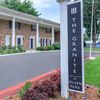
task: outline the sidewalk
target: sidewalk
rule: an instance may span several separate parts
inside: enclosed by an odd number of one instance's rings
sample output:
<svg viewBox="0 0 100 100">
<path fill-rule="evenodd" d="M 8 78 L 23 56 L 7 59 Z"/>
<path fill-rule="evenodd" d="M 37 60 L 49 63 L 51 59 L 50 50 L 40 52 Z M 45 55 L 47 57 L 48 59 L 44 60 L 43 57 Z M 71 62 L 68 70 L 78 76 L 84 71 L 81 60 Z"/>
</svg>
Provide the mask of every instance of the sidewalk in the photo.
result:
<svg viewBox="0 0 100 100">
<path fill-rule="evenodd" d="M 36 53 L 43 53 L 52 52 L 56 52 L 61 50 L 54 50 L 42 51 L 30 50 L 26 50 L 26 52 L 20 53 L 16 53 L 8 54 L 4 54 L 0 55 L 0 57 L 7 56 L 8 56 L 21 55 L 28 54 L 30 54 L 33 53 L 31 54 Z"/>
</svg>

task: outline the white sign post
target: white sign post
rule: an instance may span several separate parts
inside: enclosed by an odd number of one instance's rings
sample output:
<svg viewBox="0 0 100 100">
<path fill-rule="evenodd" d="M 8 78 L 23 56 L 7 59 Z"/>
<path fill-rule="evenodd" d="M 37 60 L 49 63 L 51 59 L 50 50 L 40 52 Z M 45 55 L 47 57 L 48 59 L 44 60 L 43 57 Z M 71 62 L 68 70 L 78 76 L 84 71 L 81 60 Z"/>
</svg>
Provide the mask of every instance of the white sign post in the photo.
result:
<svg viewBox="0 0 100 100">
<path fill-rule="evenodd" d="M 74 0 L 58 0 L 56 1 L 60 3 L 60 25 L 61 31 L 60 29 L 61 47 L 61 96 L 65 98 L 69 98 L 69 92 L 67 91 L 72 91 L 77 92 L 84 93 L 84 59 L 83 42 L 83 0 L 78 0 L 74 2 Z"/>
</svg>

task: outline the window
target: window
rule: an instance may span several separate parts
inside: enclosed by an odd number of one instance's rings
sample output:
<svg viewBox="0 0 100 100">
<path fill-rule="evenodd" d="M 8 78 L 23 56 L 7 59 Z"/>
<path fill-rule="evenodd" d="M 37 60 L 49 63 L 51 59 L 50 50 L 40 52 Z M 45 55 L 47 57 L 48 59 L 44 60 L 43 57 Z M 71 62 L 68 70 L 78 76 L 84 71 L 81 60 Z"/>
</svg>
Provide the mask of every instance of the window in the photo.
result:
<svg viewBox="0 0 100 100">
<path fill-rule="evenodd" d="M 46 33 L 51 33 L 51 28 L 45 28 Z"/>
<path fill-rule="evenodd" d="M 9 21 L 9 29 L 12 29 L 12 21 Z"/>
<path fill-rule="evenodd" d="M 31 31 L 36 31 L 36 25 L 31 25 Z"/>
<path fill-rule="evenodd" d="M 15 28 L 19 30 L 20 30 L 20 25 L 21 27 L 20 22 L 16 22 Z"/>
<path fill-rule="evenodd" d="M 21 25 L 20 22 L 16 22 L 15 25 L 15 29 L 21 30 L 20 29 Z M 12 29 L 12 21 L 9 21 L 9 29 Z"/>
</svg>

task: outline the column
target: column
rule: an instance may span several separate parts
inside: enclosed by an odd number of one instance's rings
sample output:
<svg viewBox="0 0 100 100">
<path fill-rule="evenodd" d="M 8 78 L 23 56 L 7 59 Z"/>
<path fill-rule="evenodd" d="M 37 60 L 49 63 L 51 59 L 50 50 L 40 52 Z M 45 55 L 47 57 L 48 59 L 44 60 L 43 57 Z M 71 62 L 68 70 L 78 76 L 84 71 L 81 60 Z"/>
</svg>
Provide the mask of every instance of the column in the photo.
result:
<svg viewBox="0 0 100 100">
<path fill-rule="evenodd" d="M 55 41 L 55 36 L 54 31 L 54 27 L 52 27 L 52 45 Z"/>
<path fill-rule="evenodd" d="M 37 23 L 36 26 L 36 47 L 39 47 L 40 46 L 39 33 L 39 23 Z"/>
<path fill-rule="evenodd" d="M 12 24 L 12 47 L 15 46 L 15 17 L 13 17 Z"/>
</svg>

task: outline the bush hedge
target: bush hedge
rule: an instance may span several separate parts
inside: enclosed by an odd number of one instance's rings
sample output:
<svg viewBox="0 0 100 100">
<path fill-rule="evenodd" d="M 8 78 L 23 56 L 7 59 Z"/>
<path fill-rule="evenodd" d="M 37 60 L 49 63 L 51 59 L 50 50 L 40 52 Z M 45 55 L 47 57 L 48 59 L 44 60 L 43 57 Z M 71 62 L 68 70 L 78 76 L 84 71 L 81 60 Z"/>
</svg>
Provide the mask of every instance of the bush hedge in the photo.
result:
<svg viewBox="0 0 100 100">
<path fill-rule="evenodd" d="M 52 46 L 55 50 L 59 50 L 60 48 L 60 43 L 58 42 L 56 42 L 52 44 Z"/>
<path fill-rule="evenodd" d="M 39 51 L 45 51 L 49 50 L 53 50 L 55 49 L 51 46 L 52 47 L 49 46 L 47 47 L 37 47 L 36 50 Z"/>
<path fill-rule="evenodd" d="M 17 46 L 11 47 L 10 45 L 8 46 L 4 46 L 0 47 L 0 54 L 7 54 L 16 53 L 25 52 L 26 51 L 24 47 L 22 46 L 15 47 Z"/>
<path fill-rule="evenodd" d="M 54 42 L 56 43 L 52 44 L 52 46 L 42 47 L 37 47 L 36 49 L 37 51 L 41 51 L 52 50 L 59 50 L 60 48 L 60 43 L 58 42 Z"/>
<path fill-rule="evenodd" d="M 29 89 L 28 90 L 21 98 L 23 100 L 49 100 L 49 98 L 55 98 L 60 91 L 60 71 L 56 73 L 51 75 L 48 79 L 44 80 L 45 81 L 42 80 L 36 83 L 35 86 L 33 83 L 33 86 Z"/>
</svg>

